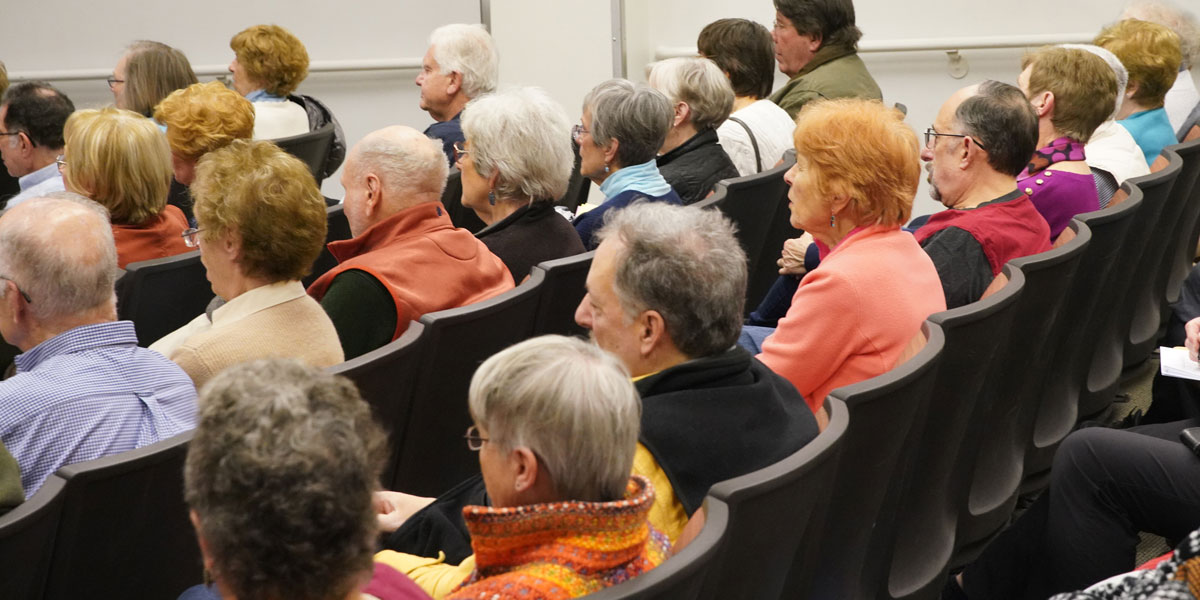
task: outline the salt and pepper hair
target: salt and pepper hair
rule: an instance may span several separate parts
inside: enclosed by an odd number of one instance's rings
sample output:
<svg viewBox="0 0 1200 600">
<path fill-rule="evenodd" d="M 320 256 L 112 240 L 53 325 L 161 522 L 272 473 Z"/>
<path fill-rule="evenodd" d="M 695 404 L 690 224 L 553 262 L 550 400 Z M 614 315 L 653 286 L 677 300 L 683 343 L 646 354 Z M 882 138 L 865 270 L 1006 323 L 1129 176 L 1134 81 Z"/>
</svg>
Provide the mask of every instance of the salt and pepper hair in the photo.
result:
<svg viewBox="0 0 1200 600">
<path fill-rule="evenodd" d="M 384 436 L 352 382 L 293 361 L 274 358 L 229 367 L 201 389 L 197 426 L 188 450 L 185 471 L 185 499 L 198 518 L 198 531 L 205 541 L 217 579 L 239 598 L 285 598 L 307 600 L 347 597 L 370 572 L 377 528 L 371 500 L 383 462 Z"/>
<path fill-rule="evenodd" d="M 715 62 L 707 58 L 691 57 L 677 57 L 656 62 L 650 66 L 648 81 L 650 86 L 662 92 L 674 103 L 682 102 L 687 104 L 691 110 L 690 120 L 699 132 L 719 127 L 728 118 L 733 106 L 734 95 L 730 82 Z"/>
<path fill-rule="evenodd" d="M 636 84 L 624 79 L 612 79 L 595 86 L 583 100 L 583 110 L 591 114 L 591 139 L 596 146 L 606 146 L 613 138 L 619 141 L 616 160 L 620 167 L 642 164 L 654 159 L 673 123 L 674 112 L 670 101 L 664 94 L 645 84 Z"/>
<path fill-rule="evenodd" d="M 441 74 L 446 75 L 456 72 L 462 75 L 462 91 L 469 98 L 474 98 L 495 90 L 498 82 L 499 58 L 492 37 L 481 24 L 449 24 L 436 29 L 430 34 L 429 43 L 433 48 L 434 60 L 438 63 Z"/>
<path fill-rule="evenodd" d="M 571 144 L 571 123 L 564 109 L 541 88 L 526 87 L 485 95 L 471 101 L 462 113 L 461 125 L 464 136 L 471 144 L 470 156 L 475 169 L 485 180 L 498 170 L 499 176 L 495 189 L 496 198 L 552 202 L 566 193 L 573 165 L 573 152 Z"/>
<path fill-rule="evenodd" d="M 1110 115 L 1109 120 L 1115 119 L 1124 100 L 1125 91 L 1128 81 L 1128 72 L 1117 56 L 1107 49 L 1091 44 L 1063 44 L 1059 46 L 1068 49 L 1078 49 L 1087 51 L 1103 59 L 1113 71 L 1117 81 L 1117 90 L 1114 110 Z"/>
<path fill-rule="evenodd" d="M 822 47 L 829 45 L 844 46 L 852 50 L 857 50 L 857 43 L 862 35 L 861 30 L 855 25 L 855 12 L 852 0 L 774 0 L 775 9 L 790 21 L 797 33 L 820 39 Z"/>
<path fill-rule="evenodd" d="M 1037 147 L 1039 129 L 1037 116 L 1028 99 L 1020 89 L 1012 85 L 988 79 L 979 85 L 976 94 L 963 101 L 956 110 L 955 118 L 965 134 L 971 136 L 986 151 L 988 164 L 995 170 L 1015 177 L 1024 170 Z"/>
<path fill-rule="evenodd" d="M 1179 36 L 1181 42 L 1182 64 L 1185 69 L 1190 69 L 1200 58 L 1200 24 L 1195 15 L 1168 0 L 1134 0 L 1126 6 L 1122 18 L 1134 18 L 1159 24 L 1171 29 Z"/>
<path fill-rule="evenodd" d="M 63 129 L 66 121 L 75 109 L 74 104 L 64 93 L 45 81 L 25 81 L 14 85 L 6 90 L 0 100 L 0 105 L 8 105 L 4 120 L 4 127 L 11 132 L 24 132 L 34 146 L 50 149 L 60 149 L 64 146 Z"/>
<path fill-rule="evenodd" d="M 448 171 L 448 166 L 441 142 L 427 137 L 407 127 L 403 127 L 404 132 L 398 135 L 377 132 L 366 137 L 356 145 L 353 152 L 356 157 L 352 174 L 356 175 L 370 170 L 380 177 L 382 185 L 401 198 L 415 193 L 434 192 L 440 195 L 445 188 Z"/>
<path fill-rule="evenodd" d="M 540 458 L 560 500 L 609 501 L 623 499 L 630 474 L 640 426 L 641 403 L 624 365 L 615 357 L 591 343 L 572 337 L 547 335 L 520 342 L 488 358 L 473 375 L 469 392 L 469 407 L 473 420 L 487 432 L 488 442 L 509 449 L 526 446 Z"/>
<path fill-rule="evenodd" d="M 0 273 L 15 282 L 31 300 L 29 308 L 35 317 L 44 322 L 69 317 L 99 308 L 107 303 L 115 304 L 114 284 L 118 267 L 115 245 L 107 211 L 104 207 L 78 194 L 67 192 L 56 192 L 45 197 L 28 200 L 6 213 L 6 218 L 0 220 Z M 69 233 L 71 240 L 62 239 Z"/>
<path fill-rule="evenodd" d="M 623 250 L 617 260 L 614 288 L 623 309 L 631 319 L 647 310 L 654 310 L 663 316 L 667 333 L 677 348 L 691 358 L 710 356 L 725 351 L 735 343 L 741 331 L 747 274 L 747 257 L 736 238 L 734 225 L 718 211 L 656 203 L 639 202 L 619 211 L 612 211 L 596 235 L 599 241 L 613 240 L 621 243 Z"/>
</svg>

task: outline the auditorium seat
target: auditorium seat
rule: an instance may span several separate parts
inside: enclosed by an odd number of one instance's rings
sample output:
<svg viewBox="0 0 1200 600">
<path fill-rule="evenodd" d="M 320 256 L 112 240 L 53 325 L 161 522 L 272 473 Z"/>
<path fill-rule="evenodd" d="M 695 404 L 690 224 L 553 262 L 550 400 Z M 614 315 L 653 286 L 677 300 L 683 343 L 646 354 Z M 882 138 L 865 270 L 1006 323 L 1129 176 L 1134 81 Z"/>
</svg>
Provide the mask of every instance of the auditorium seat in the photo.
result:
<svg viewBox="0 0 1200 600">
<path fill-rule="evenodd" d="M 832 501 L 822 523 L 806 537 L 796 555 L 783 598 L 876 598 L 884 590 L 895 533 L 897 503 L 913 465 L 915 446 L 923 431 L 917 420 L 919 410 L 930 392 L 944 354 L 944 336 L 939 326 L 925 322 L 917 337 L 923 345 L 914 356 L 885 373 L 870 379 L 833 390 L 828 397 L 843 401 L 847 407 L 850 424 L 841 442 L 842 448 L 837 470 L 831 489 Z"/>
<path fill-rule="evenodd" d="M 31 498 L 4 515 L 0 517 L 0 566 L 3 575 L 1 585 L 4 597 L 18 600 L 43 598 L 56 534 L 62 511 L 64 496 L 62 492 L 65 481 L 52 474 Z"/>
<path fill-rule="evenodd" d="M 327 207 L 327 228 L 325 244 L 313 265 L 312 269 L 309 275 L 302 279 L 303 284 L 306 288 L 322 275 L 337 265 L 338 263 L 326 246 L 330 242 L 350 239 L 352 236 L 342 203 Z"/>
<path fill-rule="evenodd" d="M 574 160 L 573 166 L 566 193 L 556 204 L 565 207 L 573 216 L 579 206 L 587 202 L 592 182 L 581 174 L 581 158 L 578 145 L 572 141 Z"/>
<path fill-rule="evenodd" d="M 1174 233 L 1174 247 L 1168 249 L 1168 258 L 1171 262 L 1171 268 L 1167 282 L 1165 302 L 1168 306 L 1178 300 L 1182 283 L 1191 269 L 1197 241 L 1200 236 L 1200 139 L 1168 147 L 1180 156 L 1183 162 L 1183 167 L 1172 191 L 1175 201 L 1182 202 L 1185 206 L 1182 210 L 1182 216 L 1178 223 L 1179 230 Z"/>
<path fill-rule="evenodd" d="M 380 480 L 384 489 L 395 489 L 393 478 L 398 458 L 403 425 L 407 423 L 413 400 L 414 386 L 424 348 L 422 335 L 426 326 L 414 320 L 399 338 L 381 347 L 327 369 L 329 373 L 347 377 L 355 384 L 364 400 L 370 405 L 376 421 L 388 433 L 388 458 Z"/>
<path fill-rule="evenodd" d="M 303 161 L 309 168 L 318 186 L 322 183 L 323 179 L 321 175 L 332 147 L 335 131 L 333 123 L 330 122 L 316 130 L 294 136 L 270 140 L 284 150 Z"/>
<path fill-rule="evenodd" d="M 461 200 L 462 193 L 461 172 L 456 168 L 451 168 L 447 177 L 447 182 L 442 194 L 441 201 L 455 227 L 463 228 L 475 234 L 487 226 L 476 214 L 473 210 L 462 205 Z"/>
<path fill-rule="evenodd" d="M 179 255 L 127 264 L 124 275 L 116 282 L 117 310 L 118 318 L 133 321 L 140 346 L 145 347 L 186 324 L 203 313 L 214 295 L 198 250 Z"/>
<path fill-rule="evenodd" d="M 586 278 L 594 255 L 594 251 L 543 262 L 533 268 L 532 272 L 541 272 L 544 280 L 534 327 L 534 335 L 552 334 L 571 335 L 587 335 L 587 331 L 575 323 L 574 315 L 578 306 L 586 294 Z"/>
</svg>

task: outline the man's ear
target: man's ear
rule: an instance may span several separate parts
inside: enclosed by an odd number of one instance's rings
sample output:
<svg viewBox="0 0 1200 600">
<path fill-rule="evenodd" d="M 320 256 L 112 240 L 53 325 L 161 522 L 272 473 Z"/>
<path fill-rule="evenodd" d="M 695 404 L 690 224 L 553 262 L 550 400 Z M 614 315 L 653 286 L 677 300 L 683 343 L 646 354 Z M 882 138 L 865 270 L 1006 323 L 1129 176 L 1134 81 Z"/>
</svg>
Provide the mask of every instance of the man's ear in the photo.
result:
<svg viewBox="0 0 1200 600">
<path fill-rule="evenodd" d="M 659 347 L 667 334 L 665 320 L 661 314 L 654 310 L 646 310 L 636 317 L 639 351 L 642 357 L 646 357 Z"/>
<path fill-rule="evenodd" d="M 446 94 L 451 97 L 455 96 L 461 90 L 463 75 L 459 72 L 455 71 L 450 73 L 447 79 L 447 83 Z"/>
<path fill-rule="evenodd" d="M 382 200 L 382 182 L 376 174 L 369 172 L 365 174 L 365 181 L 366 193 L 364 201 L 364 213 L 368 218 L 372 218 L 381 210 Z"/>
</svg>

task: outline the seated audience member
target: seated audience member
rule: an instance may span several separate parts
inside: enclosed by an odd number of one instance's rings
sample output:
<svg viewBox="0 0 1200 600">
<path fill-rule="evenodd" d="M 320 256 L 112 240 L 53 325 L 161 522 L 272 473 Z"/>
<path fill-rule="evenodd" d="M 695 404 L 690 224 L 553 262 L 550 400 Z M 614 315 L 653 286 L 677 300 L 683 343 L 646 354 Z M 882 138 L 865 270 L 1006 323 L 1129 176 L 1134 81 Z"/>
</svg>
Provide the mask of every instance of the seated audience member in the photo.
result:
<svg viewBox="0 0 1200 600">
<path fill-rule="evenodd" d="M 487 226 L 476 234 L 492 252 L 503 260 L 515 282 L 523 281 L 537 263 L 585 252 L 581 241 L 571 224 L 554 209 L 555 200 L 565 195 L 571 174 L 573 154 L 570 137 L 571 124 L 563 108 L 539 88 L 522 88 L 483 96 L 469 103 L 461 116 L 464 139 L 457 163 L 462 173 L 462 205 L 473 210 Z"/>
<path fill-rule="evenodd" d="M 1114 108 L 1107 120 L 1097 127 L 1085 146 L 1086 161 L 1093 171 L 1099 170 L 1112 176 L 1112 194 L 1127 179 L 1146 175 L 1150 172 L 1143 153 L 1130 133 L 1115 120 L 1124 101 L 1124 94 L 1128 79 L 1128 73 L 1121 61 L 1109 51 L 1094 45 L 1082 44 L 1062 44 L 1061 48 L 1085 50 L 1104 60 L 1116 76 L 1117 90 Z M 1108 189 L 1099 187 L 1103 173 L 1097 179 L 1099 191 L 1105 191 L 1099 198 L 1101 208 L 1106 207 L 1111 197 Z"/>
<path fill-rule="evenodd" d="M 612 79 L 594 87 L 584 99 L 581 120 L 572 130 L 574 140 L 579 147 L 581 174 L 598 185 L 605 198 L 602 204 L 576 217 L 573 223 L 587 250 L 595 249 L 594 232 L 599 229 L 609 211 L 620 209 L 637 200 L 656 201 L 680 205 L 681 198 L 661 174 L 655 159 L 673 123 L 674 113 L 669 100 L 660 92 L 643 84 L 634 84 L 624 79 Z"/>
<path fill-rule="evenodd" d="M 660 173 L 677 193 L 685 205 L 695 203 L 709 195 L 719 180 L 738 177 L 738 173 L 729 156 L 719 144 L 716 127 L 726 120 L 733 105 L 733 93 L 728 80 L 713 61 L 703 58 L 672 58 L 653 64 L 648 79 L 650 85 L 667 96 L 674 108 L 672 125 L 665 138 L 657 160 Z"/>
<path fill-rule="evenodd" d="M 769 98 L 795 119 L 803 105 L 816 99 L 857 98 L 882 100 L 881 91 L 857 53 L 857 43 L 862 34 L 855 24 L 855 14 L 852 0 L 774 0 L 776 11 L 773 33 L 775 55 L 780 71 L 791 79 Z"/>
<path fill-rule="evenodd" d="M 204 154 L 225 146 L 237 139 L 251 139 L 254 130 L 255 114 L 253 105 L 241 95 L 217 81 L 192 85 L 172 93 L 155 108 L 154 119 L 166 127 L 166 137 L 170 148 L 174 180 L 183 186 L 190 186 L 194 179 L 196 164 Z M 169 203 L 183 210 L 190 223 L 193 218 L 193 203 L 189 194 L 185 193 L 180 197 L 173 195 Z"/>
<path fill-rule="evenodd" d="M 527 598 L 576 598 L 643 574 L 664 560 L 671 546 L 666 536 L 647 523 L 658 489 L 642 475 L 632 475 L 641 409 L 637 393 L 624 366 L 615 357 L 587 342 L 562 336 L 544 336 L 519 343 L 485 360 L 472 378 L 469 397 L 473 425 L 465 435 L 469 447 L 479 452 L 480 466 L 491 506 L 466 506 L 462 512 L 474 552 L 461 566 L 460 584 L 444 598 L 455 599 L 521 600 Z M 378 561 L 403 567 L 413 558 L 386 550 L 377 555 Z"/>
<path fill-rule="evenodd" d="M 1200 25 L 1194 15 L 1169 0 L 1134 0 L 1127 5 L 1122 15 L 1121 19 L 1138 19 L 1155 23 L 1169 28 L 1179 37 L 1181 45 L 1181 64 L 1172 86 L 1164 98 L 1164 109 L 1173 128 L 1182 139 L 1183 126 L 1188 115 L 1200 102 L 1200 92 L 1196 87 L 1191 68 L 1200 58 Z"/>
<path fill-rule="evenodd" d="M 20 190 L 18 178 L 8 173 L 8 168 L 0 169 L 0 209 L 9 198 L 17 194 Z M 1 99 L 9 86 L 9 82 L 6 68 L 3 62 L 0 62 L 0 97 Z M 0 120 L 0 127 L 2 127 L 2 120 Z"/>
<path fill-rule="evenodd" d="M 185 88 L 198 82 L 187 58 L 181 51 L 159 42 L 140 40 L 130 45 L 119 60 L 107 82 L 114 97 L 116 107 L 151 117 L 155 108 L 163 99 L 176 90 Z"/>
<path fill-rule="evenodd" d="M 287 360 L 263 360 L 230 368 L 204 387 L 196 432 L 188 447 L 184 491 L 212 587 L 188 589 L 181 599 L 270 598 L 337 600 L 419 600 L 428 598 L 410 579 L 383 564 L 372 562 L 376 529 L 371 496 L 383 464 L 384 436 L 351 382 Z"/>
<path fill-rule="evenodd" d="M 944 291 L 947 308 L 955 308 L 978 300 L 1005 263 L 1012 259 L 1051 249 L 1049 227 L 1028 196 L 1016 187 L 1016 178 L 1026 167 L 1038 144 L 1038 119 L 1025 95 L 1016 87 L 992 80 L 958 90 L 942 105 L 932 127 L 926 131 L 922 159 L 926 161 L 931 196 L 948 208 L 933 215 L 914 234 L 935 265 Z"/>
<path fill-rule="evenodd" d="M 176 255 L 190 250 L 179 234 L 189 226 L 185 215 L 179 208 L 166 204 L 171 178 L 170 152 L 165 136 L 153 122 L 131 111 L 110 107 L 98 110 L 88 109 L 76 112 L 68 120 L 64 131 L 65 145 L 60 168 L 67 188 L 99 203 L 108 210 L 116 243 L 119 268 L 125 268 L 130 263 Z"/>
<path fill-rule="evenodd" d="M 775 46 L 770 33 L 763 25 L 744 19 L 721 19 L 706 26 L 699 35 L 697 44 L 700 55 L 715 62 L 729 79 L 735 95 L 732 115 L 716 129 L 721 144 L 742 177 L 772 168 L 792 145 L 793 118 L 788 113 L 768 99 L 773 83 Z"/>
<path fill-rule="evenodd" d="M 798 163 L 786 174 L 792 226 L 804 230 L 830 249 L 819 268 L 807 274 L 796 290 L 790 307 L 776 329 L 748 328 L 742 342 L 755 349 L 765 333 L 758 359 L 793 384 L 816 414 L 831 390 L 881 374 L 894 367 L 928 315 L 946 308 L 934 265 L 910 234 L 900 229 L 910 214 L 920 175 L 917 139 L 899 112 L 873 100 L 845 99 L 814 103 L 801 112 L 794 135 Z"/>
<path fill-rule="evenodd" d="M 1163 107 L 1164 97 L 1176 78 L 1181 61 L 1180 41 L 1177 35 L 1168 28 L 1153 23 L 1131 19 L 1118 22 L 1103 29 L 1094 40 L 1094 44 L 1110 51 L 1118 57 L 1127 69 L 1129 77 L 1122 105 L 1118 115 L 1119 123 L 1129 131 L 1143 152 L 1147 163 L 1152 165 L 1164 147 L 1176 143 L 1175 133 Z"/>
<path fill-rule="evenodd" d="M 253 138 L 258 139 L 278 139 L 306 133 L 310 131 L 308 114 L 300 104 L 288 101 L 288 97 L 308 75 L 309 56 L 302 42 L 288 30 L 276 25 L 256 25 L 241 31 L 231 39 L 230 46 L 236 55 L 229 67 L 234 89 L 253 104 L 255 114 Z"/>
<path fill-rule="evenodd" d="M 320 302 L 334 323 L 347 360 L 393 341 L 407 329 L 409 323 L 426 313 L 458 307 L 489 298 L 514 287 L 513 279 L 502 260 L 466 230 L 454 228 L 440 202 L 448 170 L 439 144 L 410 128 L 397 125 L 370 133 L 350 151 L 342 176 L 345 211 L 353 239 L 331 242 L 327 248 L 340 263 L 316 280 L 307 291 Z"/>
<path fill-rule="evenodd" d="M 1018 85 L 1031 103 L 1038 118 L 1038 148 L 1032 160 L 1017 179 L 1017 187 L 1026 193 L 1049 226 L 1051 239 L 1056 238 L 1075 215 L 1100 209 L 1096 181 L 1086 160 L 1085 145 L 1095 128 L 1106 120 L 1116 99 L 1116 78 L 1103 60 L 1083 50 L 1056 48 L 1045 48 L 1025 57 Z"/>
<path fill-rule="evenodd" d="M 455 163 L 454 144 L 464 142 L 460 121 L 461 113 L 469 101 L 495 90 L 498 80 L 499 58 L 491 36 L 482 25 L 450 24 L 435 29 L 429 39 L 429 46 L 422 60 L 422 68 L 415 81 L 420 88 L 420 108 L 428 112 L 435 122 L 424 131 L 425 135 L 440 141 L 449 166 Z"/>
<path fill-rule="evenodd" d="M 32 199 L 0 215 L 0 335 L 23 352 L 15 358 L 16 374 L 0 382 L 0 441 L 18 461 L 26 499 L 34 494 L 46 478 L 61 466 L 133 449 L 170 437 L 194 427 L 196 391 L 191 381 L 179 367 L 156 352 L 139 348 L 132 322 L 116 320 L 114 281 L 118 269 L 112 231 L 102 207 L 77 195 L 63 192 L 64 197 Z"/>
<path fill-rule="evenodd" d="M 63 180 L 56 164 L 56 159 L 63 149 L 63 127 L 75 108 L 69 98 L 47 82 L 21 82 L 5 91 L 0 104 L 0 155 L 10 176 L 18 178 L 20 192 L 9 199 L 6 206 L 12 208 L 27 199 L 65 190 Z"/>
<path fill-rule="evenodd" d="M 1194 600 L 1200 596 L 1200 590 L 1187 581 L 1186 576 L 1182 579 L 1176 575 L 1190 573 L 1200 566 L 1200 530 L 1194 530 L 1167 555 L 1150 561 L 1130 572 L 1112 577 L 1077 592 L 1067 592 L 1053 596 L 1050 600 L 1145 600 L 1149 599 Z"/>
<path fill-rule="evenodd" d="M 150 348 L 168 356 L 185 370 L 199 387 L 227 366 L 262 358 L 291 357 L 318 368 L 343 362 L 341 347 L 332 322 L 316 301 L 309 297 L 299 279 L 308 274 L 326 238 L 326 205 L 306 165 L 268 141 L 238 140 L 201 158 L 192 188 L 196 201 L 197 227 L 181 232 L 188 245 L 198 247 L 213 291 L 226 303 L 154 343 Z"/>
</svg>

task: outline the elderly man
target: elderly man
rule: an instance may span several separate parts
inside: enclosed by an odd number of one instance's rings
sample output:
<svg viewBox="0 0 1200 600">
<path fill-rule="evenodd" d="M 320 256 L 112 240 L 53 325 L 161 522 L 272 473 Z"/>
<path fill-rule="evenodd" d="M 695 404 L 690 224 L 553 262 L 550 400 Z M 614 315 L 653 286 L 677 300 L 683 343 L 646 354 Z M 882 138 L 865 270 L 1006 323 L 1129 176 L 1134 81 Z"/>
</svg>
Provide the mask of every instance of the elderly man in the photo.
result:
<svg viewBox="0 0 1200 600">
<path fill-rule="evenodd" d="M 63 193 L 61 197 L 31 199 L 5 212 L 0 221 L 0 334 L 24 353 L 15 358 L 16 374 L 0 383 L 0 440 L 17 460 L 26 497 L 31 496 L 58 467 L 140 447 L 191 429 L 194 425 L 196 392 L 190 379 L 178 366 L 156 352 L 139 348 L 132 322 L 117 320 L 113 288 L 117 265 L 112 232 L 102 207 L 77 195 Z"/>
<path fill-rule="evenodd" d="M 435 29 L 429 39 L 429 47 L 422 61 L 422 69 L 415 81 L 420 88 L 420 108 L 428 112 L 436 122 L 425 130 L 425 135 L 440 140 L 449 166 L 455 163 L 454 144 L 464 142 L 460 124 L 460 114 L 469 100 L 495 90 L 498 78 L 499 58 L 490 34 L 481 25 L 451 24 Z"/>
<path fill-rule="evenodd" d="M 855 24 L 855 14 L 852 0 L 774 0 L 776 11 L 773 33 L 775 55 L 780 71 L 789 77 L 789 81 L 769 97 L 794 119 L 807 102 L 818 99 L 852 97 L 868 99 L 882 99 L 881 91 L 857 53 L 857 43 L 862 34 Z"/>
<path fill-rule="evenodd" d="M 9 87 L 0 101 L 0 141 L 0 154 L 10 176 L 19 178 L 20 192 L 8 200 L 7 206 L 12 207 L 27 199 L 64 190 L 64 183 L 56 162 L 57 155 L 62 154 L 64 145 L 63 130 L 66 120 L 76 108 L 67 96 L 46 82 L 26 82 Z"/>
<path fill-rule="evenodd" d="M 495 296 L 515 286 L 504 263 L 468 231 L 454 227 L 440 202 L 448 170 L 439 144 L 411 128 L 395 125 L 369 134 L 350 151 L 340 180 L 345 190 L 345 211 L 353 238 L 330 243 L 328 249 L 340 263 L 310 285 L 309 294 L 320 301 L 335 325 L 347 360 L 399 338 L 411 321 L 426 313 L 461 306 Z"/>
<path fill-rule="evenodd" d="M 943 104 L 931 128 L 926 131 L 922 157 L 929 172 L 930 195 L 949 209 L 935 214 L 915 232 L 916 238 L 933 261 L 943 285 L 947 308 L 955 308 L 978 300 L 1005 263 L 1012 259 L 1051 249 L 1048 225 L 1024 191 L 1017 189 L 1016 178 L 1026 167 L 1038 142 L 1038 119 L 1025 95 L 1017 87 L 990 80 L 958 90 Z"/>
</svg>

